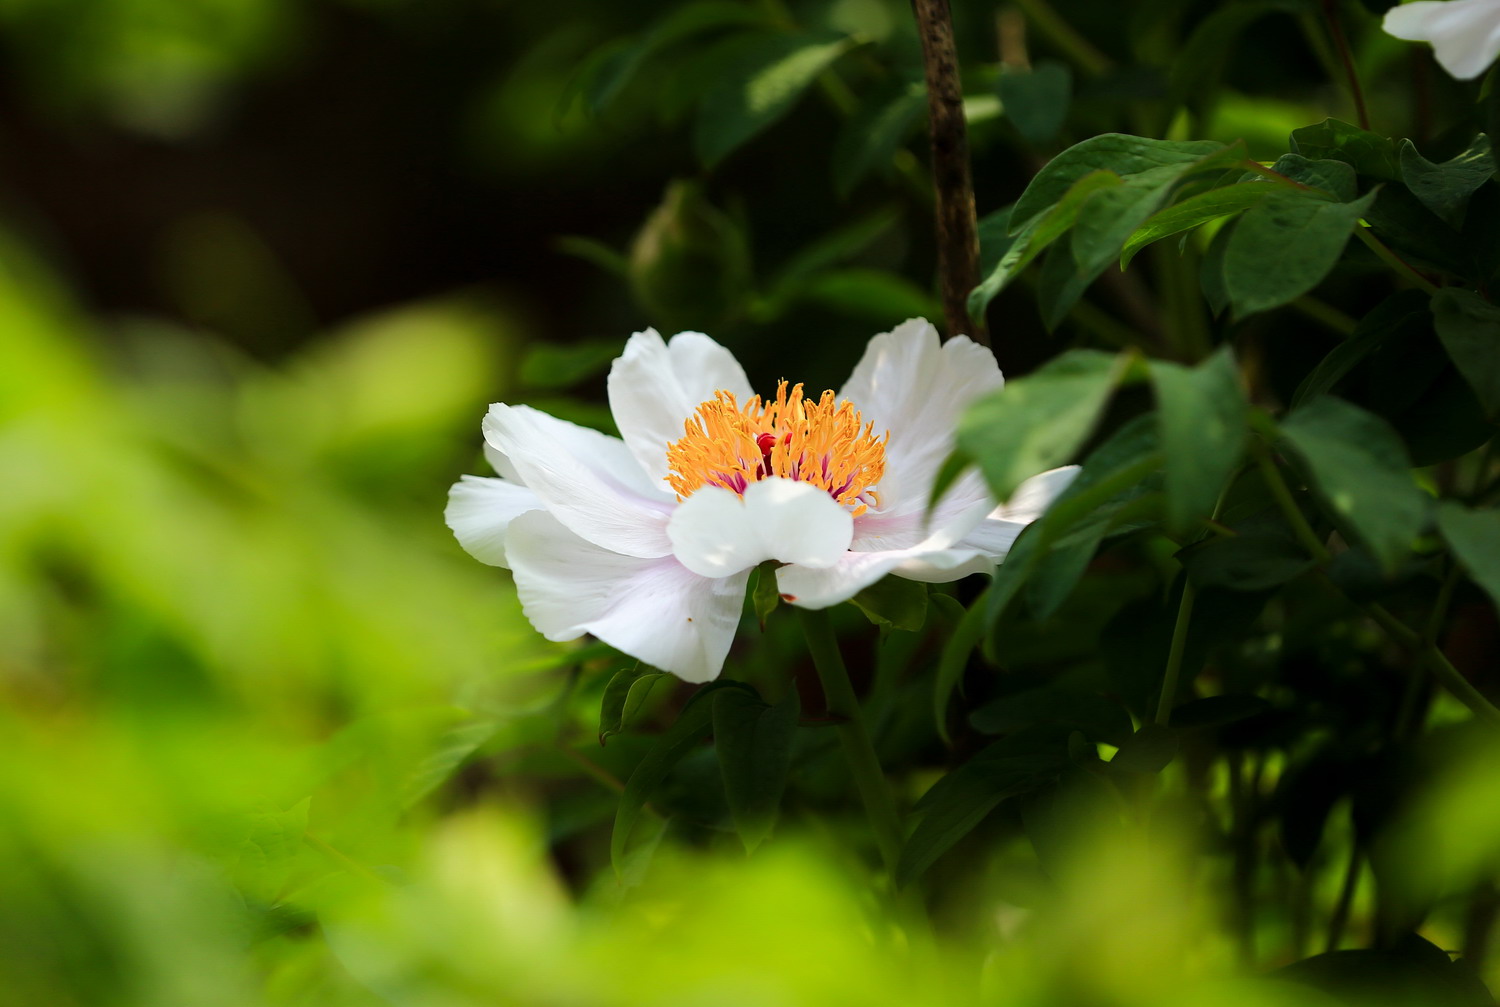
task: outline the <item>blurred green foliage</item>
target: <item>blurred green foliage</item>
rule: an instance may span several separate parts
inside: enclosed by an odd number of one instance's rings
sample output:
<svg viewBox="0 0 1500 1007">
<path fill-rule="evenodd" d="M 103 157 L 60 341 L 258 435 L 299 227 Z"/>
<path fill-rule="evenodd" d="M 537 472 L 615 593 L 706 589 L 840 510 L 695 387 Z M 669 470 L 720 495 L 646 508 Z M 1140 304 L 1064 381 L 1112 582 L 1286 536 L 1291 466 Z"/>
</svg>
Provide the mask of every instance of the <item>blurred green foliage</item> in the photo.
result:
<svg viewBox="0 0 1500 1007">
<path fill-rule="evenodd" d="M 506 575 L 464 557 L 439 519 L 447 484 L 480 466 L 474 434 L 487 401 L 522 401 L 607 429 L 598 379 L 632 328 L 704 328 L 736 349 L 756 377 L 836 382 L 869 334 L 936 307 L 919 49 L 906 4 L 891 0 L 495 5 L 479 0 L 0 0 L 17 133 L 185 163 L 226 136 L 247 138 L 179 175 L 90 162 L 99 187 L 119 168 L 150 197 L 124 249 L 102 253 L 88 184 L 47 194 L 51 163 L 7 174 L 0 296 L 0 1002 L 32 1005 L 727 1004 L 1301 1005 L 1493 1003 L 1500 816 L 1494 731 L 1418 672 L 1438 653 L 1474 691 L 1495 696 L 1500 533 L 1495 523 L 1497 189 L 1488 150 L 1496 91 L 1440 78 L 1425 53 L 1380 34 L 1374 4 L 1264 1 L 955 5 L 987 278 L 970 303 L 988 315 L 1011 387 L 969 413 L 959 445 L 1002 496 L 1036 470 L 1078 458 L 1085 472 L 983 590 L 880 584 L 834 615 L 908 833 L 895 878 L 879 869 L 802 643 L 764 571 L 721 686 L 696 693 L 597 644 L 548 645 L 527 626 Z M 342 170 L 276 147 L 297 169 L 258 179 L 253 200 L 203 182 L 267 141 L 245 109 L 289 79 L 299 88 L 267 117 L 296 136 L 344 127 Z M 418 240 L 379 213 L 397 195 L 421 213 L 450 185 L 459 192 L 444 242 Z M 404 280 L 346 312 L 336 262 L 370 257 Z M 296 116 L 344 73 L 387 85 L 321 121 Z M 1327 10 L 1339 14 L 1374 125 L 1357 128 Z M 463 243 L 511 248 L 504 262 L 459 254 Z M 326 55 L 347 42 L 379 70 Z"/>
</svg>

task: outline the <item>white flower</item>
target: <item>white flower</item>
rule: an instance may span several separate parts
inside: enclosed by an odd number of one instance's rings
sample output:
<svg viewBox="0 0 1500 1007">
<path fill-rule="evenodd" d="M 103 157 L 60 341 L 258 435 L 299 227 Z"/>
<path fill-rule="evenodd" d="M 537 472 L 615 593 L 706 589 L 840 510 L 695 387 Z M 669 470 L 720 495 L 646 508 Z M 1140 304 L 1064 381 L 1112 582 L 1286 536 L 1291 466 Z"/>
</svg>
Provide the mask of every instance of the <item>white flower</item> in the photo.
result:
<svg viewBox="0 0 1500 1007">
<path fill-rule="evenodd" d="M 1479 76 L 1500 54 L 1500 0 L 1423 0 L 1391 8 L 1385 15 L 1383 27 L 1387 33 L 1401 39 L 1432 42 L 1437 62 L 1455 79 L 1468 80 Z"/>
<path fill-rule="evenodd" d="M 957 419 L 970 401 L 1004 384 L 992 353 L 961 336 L 942 345 L 933 326 L 914 319 L 873 339 L 840 395 L 828 391 L 815 401 L 783 382 L 774 400 L 754 397 L 742 369 L 730 352 L 702 333 L 684 332 L 665 342 L 654 330 L 633 334 L 608 376 L 608 399 L 623 440 L 571 424 L 525 406 L 492 405 L 483 425 L 487 456 L 500 478 L 463 477 L 451 490 L 445 519 L 465 549 L 483 562 L 511 568 L 526 617 L 549 639 L 562 642 L 590 633 L 622 651 L 693 683 L 718 676 L 738 625 L 750 570 L 765 560 L 779 561 L 778 587 L 787 602 L 815 610 L 842 602 L 889 573 L 919 581 L 942 582 L 993 569 L 1026 524 L 1038 517 L 1077 472 L 1073 467 L 1044 473 L 1022 485 L 1006 506 L 996 507 L 977 472 L 963 475 L 929 516 L 925 509 L 935 475 L 952 448 Z"/>
</svg>

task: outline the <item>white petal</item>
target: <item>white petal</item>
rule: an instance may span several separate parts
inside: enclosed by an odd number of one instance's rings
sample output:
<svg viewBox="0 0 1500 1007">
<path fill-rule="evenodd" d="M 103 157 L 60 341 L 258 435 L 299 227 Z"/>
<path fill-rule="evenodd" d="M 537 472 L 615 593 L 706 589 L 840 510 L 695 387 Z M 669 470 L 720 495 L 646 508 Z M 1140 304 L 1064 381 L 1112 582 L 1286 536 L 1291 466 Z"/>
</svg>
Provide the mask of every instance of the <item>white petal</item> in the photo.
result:
<svg viewBox="0 0 1500 1007">
<path fill-rule="evenodd" d="M 1078 466 L 1066 466 L 1041 473 L 1023 482 L 1006 503 L 998 507 L 958 542 L 958 547 L 976 549 L 997 561 L 1007 554 L 1022 529 L 1042 516 L 1052 504 L 1071 484 L 1081 470 Z"/>
<path fill-rule="evenodd" d="M 622 355 L 613 363 L 608 379 L 608 394 L 612 414 L 627 446 L 656 485 L 664 485 L 669 471 L 666 455 L 668 445 L 684 436 L 684 425 L 700 404 L 713 399 L 716 391 L 730 390 L 741 404 L 753 394 L 743 370 L 730 352 L 703 333 L 680 332 L 667 344 L 653 328 L 631 336 Z"/>
<path fill-rule="evenodd" d="M 449 501 L 444 513 L 445 522 L 465 550 L 477 559 L 490 565 L 505 567 L 507 563 L 504 543 L 507 528 L 514 518 L 525 512 L 542 508 L 542 503 L 535 493 L 523 486 L 498 478 L 486 478 L 464 475 L 450 490 Z"/>
<path fill-rule="evenodd" d="M 976 397 L 1003 386 L 1003 379 L 992 352 L 961 335 L 941 344 L 936 329 L 924 320 L 914 318 L 890 332 L 874 336 L 841 394 L 859 408 L 865 421 L 874 423 L 877 434 L 889 430 L 885 475 L 881 481 L 882 512 L 908 512 L 924 509 L 935 474 L 952 449 L 958 417 Z"/>
<path fill-rule="evenodd" d="M 669 494 L 653 486 L 619 439 L 557 419 L 528 407 L 494 404 L 484 422 L 485 439 L 508 460 L 526 486 L 535 492 L 547 509 L 574 532 L 600 547 L 626 555 L 646 558 L 670 555 L 672 546 L 666 535 L 666 524 L 675 502 Z"/>
<path fill-rule="evenodd" d="M 504 454 L 486 441 L 483 446 L 483 453 L 486 460 L 498 475 L 514 483 L 524 485 L 523 481 L 519 473 Z"/>
<path fill-rule="evenodd" d="M 718 579 L 698 577 L 671 557 L 643 559 L 614 554 L 576 536 L 546 511 L 532 511 L 512 520 L 507 537 L 507 549 L 524 614 L 546 638 L 560 642 L 590 633 L 623 652 L 692 683 L 718 677 L 739 621 L 749 572 Z"/>
<path fill-rule="evenodd" d="M 1385 15 L 1383 27 L 1387 33 L 1401 39 L 1432 42 L 1438 63 L 1453 77 L 1463 80 L 1477 78 L 1500 54 L 1500 0 L 1424 0 L 1391 8 Z"/>
<path fill-rule="evenodd" d="M 952 545 L 969 533 L 995 508 L 980 474 L 972 471 L 962 476 L 929 513 L 923 506 L 908 505 L 899 509 L 890 508 L 869 512 L 855 519 L 855 534 L 851 549 L 858 551 L 884 551 L 909 548 L 936 538 L 934 547 Z"/>
<path fill-rule="evenodd" d="M 704 486 L 676 508 L 667 527 L 676 558 L 691 571 L 706 577 L 721 577 L 744 571 L 770 559 L 817 568 L 832 566 L 848 551 L 853 533 L 853 521 L 849 512 L 825 491 L 809 484 L 775 477 L 750 484 L 742 498 L 726 488 Z"/>
<path fill-rule="evenodd" d="M 993 561 L 976 550 L 967 548 L 934 548 L 920 545 L 909 549 L 847 553 L 832 568 L 816 569 L 800 566 L 785 566 L 777 571 L 778 590 L 786 601 L 804 608 L 822 609 L 846 600 L 888 574 L 931 583 L 940 583 L 956 580 L 973 573 L 990 572 L 994 567 Z"/>
</svg>

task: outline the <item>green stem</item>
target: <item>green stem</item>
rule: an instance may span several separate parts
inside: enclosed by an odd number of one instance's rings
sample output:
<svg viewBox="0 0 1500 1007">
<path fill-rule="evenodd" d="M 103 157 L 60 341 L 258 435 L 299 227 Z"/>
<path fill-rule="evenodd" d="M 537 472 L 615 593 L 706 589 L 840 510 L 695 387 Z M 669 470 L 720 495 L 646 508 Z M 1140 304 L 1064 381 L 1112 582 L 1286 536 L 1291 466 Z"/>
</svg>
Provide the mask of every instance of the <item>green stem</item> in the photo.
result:
<svg viewBox="0 0 1500 1007">
<path fill-rule="evenodd" d="M 1319 564 L 1326 564 L 1332 557 L 1322 540 L 1318 538 L 1298 505 L 1274 460 L 1269 449 L 1263 442 L 1256 440 L 1251 444 L 1256 461 L 1276 502 L 1286 518 L 1299 542 Z"/>
<path fill-rule="evenodd" d="M 1176 694 L 1184 654 L 1188 628 L 1195 600 L 1196 593 L 1191 582 L 1184 578 L 1183 592 L 1179 606 L 1161 691 L 1155 717 L 1155 724 L 1165 727 L 1169 722 Z"/>
<path fill-rule="evenodd" d="M 1357 889 L 1362 863 L 1360 850 L 1357 844 L 1353 844 L 1343 883 L 1329 923 L 1328 939 L 1325 950 L 1330 952 L 1339 949 Z"/>
<path fill-rule="evenodd" d="M 1355 227 L 1354 234 L 1383 262 L 1405 277 L 1428 294 L 1436 294 L 1439 288 L 1398 256 L 1387 246 L 1372 234 L 1367 226 L 1360 224 Z"/>
<path fill-rule="evenodd" d="M 894 875 L 903 843 L 903 832 L 884 774 L 861 716 L 860 708 L 826 611 L 797 608 L 797 612 L 826 698 L 829 713 L 842 718 L 837 729 L 850 771 L 859 792 L 886 867 Z"/>
</svg>

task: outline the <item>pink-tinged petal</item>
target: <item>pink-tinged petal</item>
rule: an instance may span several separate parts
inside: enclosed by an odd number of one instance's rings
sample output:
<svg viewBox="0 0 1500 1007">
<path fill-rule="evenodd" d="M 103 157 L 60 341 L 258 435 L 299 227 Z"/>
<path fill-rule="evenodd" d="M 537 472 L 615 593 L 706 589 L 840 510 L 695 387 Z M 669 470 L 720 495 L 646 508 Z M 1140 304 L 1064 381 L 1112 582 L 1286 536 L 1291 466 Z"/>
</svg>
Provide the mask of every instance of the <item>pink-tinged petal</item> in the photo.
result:
<svg viewBox="0 0 1500 1007">
<path fill-rule="evenodd" d="M 982 521 L 994 508 L 983 479 L 976 471 L 962 475 L 929 513 L 921 506 L 908 506 L 900 509 L 890 508 L 869 512 L 855 519 L 855 532 L 851 549 L 858 551 L 881 551 L 910 548 L 936 537 L 946 546 L 958 542 Z"/>
<path fill-rule="evenodd" d="M 961 335 L 942 344 L 935 328 L 924 320 L 915 319 L 873 338 L 840 395 L 859 407 L 865 421 L 874 423 L 876 432 L 889 431 L 885 475 L 881 481 L 882 512 L 903 513 L 925 510 L 934 476 L 953 448 L 958 418 L 977 397 L 1003 386 L 1003 378 L 992 352 Z"/>
<path fill-rule="evenodd" d="M 704 578 L 692 573 L 671 557 L 644 559 L 615 554 L 578 537 L 546 511 L 533 511 L 516 517 L 509 526 L 506 549 L 524 614 L 543 635 L 554 641 L 570 640 L 589 633 L 629 655 L 690 682 L 704 682 L 718 677 L 738 626 L 749 572 L 718 579 Z"/>
<path fill-rule="evenodd" d="M 993 571 L 994 562 L 976 550 L 967 548 L 945 548 L 920 545 L 908 549 L 847 553 L 832 567 L 817 569 L 794 565 L 780 568 L 777 572 L 778 591 L 787 602 L 806 608 L 821 609 L 845 601 L 888 574 L 931 583 L 949 582 L 971 574 Z"/>
<path fill-rule="evenodd" d="M 708 486 L 697 491 L 676 508 L 667 527 L 676 558 L 687 568 L 705 577 L 722 577 L 744 571 L 770 559 L 816 568 L 832 566 L 849 550 L 854 525 L 850 513 L 826 492 L 810 484 L 774 477 L 747 486 L 743 499 L 728 489 Z"/>
<path fill-rule="evenodd" d="M 445 521 L 463 548 L 476 559 L 493 566 L 506 567 L 505 538 L 509 523 L 522 513 L 542 508 L 542 503 L 535 493 L 523 486 L 498 478 L 485 478 L 466 475 L 450 489 L 448 504 L 444 513 Z"/>
<path fill-rule="evenodd" d="M 525 407 L 494 404 L 483 422 L 486 439 L 518 474 L 525 486 L 537 494 L 545 508 L 574 532 L 598 546 L 624 555 L 645 558 L 665 556 L 673 551 L 665 529 L 675 502 L 667 492 L 652 485 L 620 440 Z"/>
<path fill-rule="evenodd" d="M 1433 44 L 1435 57 L 1444 70 L 1457 79 L 1466 80 L 1479 76 L 1500 54 L 1500 0 L 1424 0 L 1391 8 L 1385 15 L 1382 28 L 1389 34 L 1409 41 L 1426 41 Z"/>
<path fill-rule="evenodd" d="M 1015 540 L 1026 526 L 1041 517 L 1057 498 L 1070 486 L 1081 470 L 1078 466 L 1066 466 L 1044 472 L 1023 482 L 1006 503 L 996 508 L 981 522 L 958 542 L 958 547 L 976 549 L 996 561 L 1007 555 Z"/>
<path fill-rule="evenodd" d="M 653 328 L 631 336 L 622 355 L 613 364 L 607 381 L 611 412 L 627 446 L 656 485 L 664 486 L 669 472 L 666 455 L 668 445 L 684 436 L 684 425 L 701 403 L 711 400 L 719 389 L 733 392 L 742 405 L 753 393 L 742 368 L 729 351 L 701 332 L 682 332 L 666 343 Z"/>
</svg>

